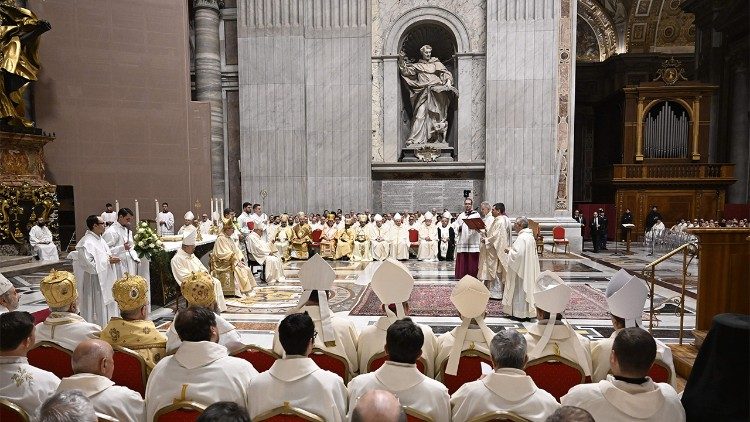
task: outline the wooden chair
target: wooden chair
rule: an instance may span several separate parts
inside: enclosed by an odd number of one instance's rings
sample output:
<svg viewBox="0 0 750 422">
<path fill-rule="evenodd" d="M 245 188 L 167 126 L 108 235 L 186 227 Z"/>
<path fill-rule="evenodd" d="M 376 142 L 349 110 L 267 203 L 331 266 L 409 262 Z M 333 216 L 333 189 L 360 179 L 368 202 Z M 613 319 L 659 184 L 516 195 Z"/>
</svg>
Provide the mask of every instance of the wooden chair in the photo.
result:
<svg viewBox="0 0 750 422">
<path fill-rule="evenodd" d="M 463 384 L 477 380 L 481 377 L 482 373 L 481 366 L 482 361 L 492 367 L 492 361 L 490 356 L 486 354 L 473 349 L 461 351 L 457 374 L 451 375 L 444 373 L 448 362 L 448 358 L 444 359 L 441 364 L 437 379 L 443 382 L 449 391 L 449 395 L 451 395 L 460 388 Z"/>
<path fill-rule="evenodd" d="M 347 384 L 351 378 L 351 372 L 347 360 L 343 357 L 319 348 L 314 348 L 312 352 L 309 356 L 320 368 L 333 372 L 341 376 L 345 384 Z"/>
<path fill-rule="evenodd" d="M 427 415 L 415 409 L 408 407 L 404 406 L 404 410 L 406 414 L 407 418 L 407 422 L 433 422 L 433 419 Z"/>
<path fill-rule="evenodd" d="M 0 421 L 5 422 L 30 422 L 30 417 L 26 411 L 16 404 L 4 398 L 0 398 Z"/>
<path fill-rule="evenodd" d="M 580 365 L 560 356 L 554 355 L 550 355 L 535 359 L 527 363 L 525 371 L 533 380 L 538 387 L 548 392 L 558 400 L 570 390 L 574 386 L 586 382 L 586 375 Z"/>
<path fill-rule="evenodd" d="M 534 237 L 536 241 L 536 245 L 538 256 L 542 256 L 544 252 L 544 240 L 540 228 L 539 223 L 529 219 L 528 221 L 529 227 L 532 231 Z"/>
<path fill-rule="evenodd" d="M 232 356 L 240 358 L 250 362 L 259 373 L 269 370 L 275 361 L 281 358 L 279 355 L 274 352 L 255 345 L 247 345 L 238 351 L 232 354 Z"/>
<path fill-rule="evenodd" d="M 162 408 L 157 411 L 152 422 L 193 422 L 198 419 L 206 408 L 206 406 L 190 401 L 179 401 L 171 405 Z"/>
<path fill-rule="evenodd" d="M 468 422 L 529 422 L 529 420 L 525 418 L 519 416 L 511 412 L 499 411 L 496 411 L 480 415 L 469 420 Z"/>
<path fill-rule="evenodd" d="M 68 377 L 73 375 L 72 365 L 71 363 L 72 351 L 66 349 L 55 343 L 43 341 L 38 343 L 28 352 L 27 357 L 29 364 L 38 368 L 51 372 L 60 378 Z"/>
<path fill-rule="evenodd" d="M 284 402 L 283 406 L 272 409 L 255 417 L 254 421 L 283 422 L 295 422 L 302 421 L 325 422 L 325 419 L 313 413 L 307 411 L 303 409 L 290 406 L 289 402 Z"/>
<path fill-rule="evenodd" d="M 553 235 L 553 253 L 555 253 L 557 245 L 565 245 L 565 253 L 569 252 L 568 251 L 569 241 L 565 236 L 565 229 L 561 226 L 557 226 L 552 229 Z"/>
<path fill-rule="evenodd" d="M 388 359 L 388 355 L 385 351 L 381 351 L 383 352 L 378 353 L 370 358 L 367 365 L 368 372 L 373 372 L 382 366 Z M 421 356 L 417 361 L 416 366 L 419 371 L 424 375 L 426 370 L 427 365 L 426 360 Z"/>
<path fill-rule="evenodd" d="M 253 257 L 248 253 L 248 261 L 247 265 L 251 270 L 252 274 L 263 282 L 265 282 L 265 273 L 266 263 L 261 264 L 251 258 Z"/>
<path fill-rule="evenodd" d="M 97 422 L 118 422 L 119 420 L 115 418 L 108 415 L 102 413 L 96 412 L 97 420 Z"/>
<path fill-rule="evenodd" d="M 136 352 L 130 349 L 120 346 L 113 345 L 114 372 L 111 379 L 117 385 L 123 386 L 139 393 L 145 398 L 145 392 L 147 381 L 147 365 L 144 358 Z"/>
<path fill-rule="evenodd" d="M 661 382 L 671 384 L 673 380 L 673 376 L 672 372 L 667 364 L 661 360 L 657 359 L 649 370 L 648 375 L 654 382 Z"/>
</svg>

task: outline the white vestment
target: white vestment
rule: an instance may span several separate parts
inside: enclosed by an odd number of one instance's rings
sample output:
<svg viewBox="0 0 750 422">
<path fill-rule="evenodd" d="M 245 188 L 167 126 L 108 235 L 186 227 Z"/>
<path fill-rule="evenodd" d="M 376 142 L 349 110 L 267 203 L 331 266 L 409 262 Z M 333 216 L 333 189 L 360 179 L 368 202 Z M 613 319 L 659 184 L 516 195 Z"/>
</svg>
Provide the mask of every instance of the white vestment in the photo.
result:
<svg viewBox="0 0 750 422">
<path fill-rule="evenodd" d="M 178 231 L 177 235 L 182 235 L 184 236 L 197 229 L 193 224 L 190 224 L 186 225 L 182 225 Z"/>
<path fill-rule="evenodd" d="M 117 211 L 107 212 L 106 211 L 101 214 L 101 217 L 106 224 L 108 226 L 117 221 Z"/>
<path fill-rule="evenodd" d="M 320 310 L 317 305 L 307 305 L 301 307 L 297 312 L 307 312 L 313 321 L 317 332 L 322 334 L 316 337 L 314 347 L 319 348 L 336 355 L 345 358 L 349 366 L 349 370 L 351 374 L 356 374 L 359 370 L 357 351 L 357 345 L 358 335 L 356 327 L 352 321 L 345 317 L 341 317 L 334 315 L 331 316 L 331 324 L 333 328 L 335 336 L 335 345 L 325 345 L 323 338 L 323 329 L 321 321 Z M 278 337 L 278 326 L 274 333 L 273 347 L 273 351 L 282 356 L 285 354 Z"/>
<path fill-rule="evenodd" d="M 447 422 L 451 420 L 450 399 L 447 388 L 441 383 L 422 374 L 414 364 L 403 364 L 390 361 L 386 361 L 379 369 L 373 372 L 357 376 L 348 385 L 349 394 L 350 414 L 356 405 L 357 400 L 368 391 L 375 390 L 385 390 L 391 392 L 398 398 L 401 405 L 414 409 L 428 416 L 435 422 Z"/>
<path fill-rule="evenodd" d="M 491 373 L 479 380 L 467 383 L 460 387 L 451 398 L 451 403 L 454 421 L 467 421 L 484 414 L 496 411 L 502 411 L 509 412 L 533 422 L 543 422 L 561 406 L 552 395 L 536 386 L 533 380 L 520 369 L 508 368 L 502 368 Z"/>
<path fill-rule="evenodd" d="M 383 226 L 379 227 L 376 224 L 372 224 L 368 233 L 371 243 L 371 251 L 373 260 L 377 260 L 382 261 L 388 258 L 390 251 L 389 232 L 387 228 Z"/>
<path fill-rule="evenodd" d="M 444 226 L 440 223 L 439 238 L 440 236 L 439 242 L 439 246 L 440 256 L 444 258 L 450 258 L 451 260 L 454 258 L 453 256 L 447 257 L 448 252 L 450 244 L 450 229 L 452 228 L 450 224 Z"/>
<path fill-rule="evenodd" d="M 169 211 L 167 212 L 159 212 L 156 219 L 157 229 L 157 233 L 159 236 L 172 235 L 174 234 L 174 215 Z"/>
<path fill-rule="evenodd" d="M 118 221 L 109 226 L 102 236 L 109 247 L 112 255 L 117 256 L 122 261 L 118 264 L 115 264 L 116 278 L 118 279 L 124 276 L 125 272 L 134 275 L 138 275 L 138 265 L 140 261 L 134 249 L 135 244 L 132 230 L 122 225 Z M 131 249 L 127 250 L 125 249 L 125 243 L 129 243 Z"/>
<path fill-rule="evenodd" d="M 450 331 L 442 334 L 437 338 L 437 353 L 435 361 L 436 371 L 436 376 L 445 360 L 447 365 L 447 363 L 452 347 L 455 342 L 455 334 L 459 327 L 456 327 Z M 466 333 L 465 339 L 461 351 L 470 350 L 475 350 L 490 356 L 489 346 L 481 330 L 476 325 L 472 324 Z"/>
<path fill-rule="evenodd" d="M 215 314 L 216 325 L 219 336 L 218 344 L 219 344 L 227 348 L 229 354 L 231 354 L 238 351 L 246 345 L 242 341 L 241 336 L 234 325 L 230 323 L 219 314 Z M 173 322 L 166 332 L 167 343 L 166 341 L 166 350 L 167 354 L 172 354 L 180 347 L 182 343 L 176 330 Z"/>
<path fill-rule="evenodd" d="M 111 317 L 119 315 L 119 309 L 112 295 L 112 287 L 116 278 L 116 270 L 115 265 L 109 262 L 110 250 L 105 240 L 88 229 L 76 246 L 76 254 L 73 262 L 74 274 L 76 278 L 80 301 L 80 313 L 85 320 L 101 326 L 106 325 Z"/>
<path fill-rule="evenodd" d="M 437 262 L 438 246 L 439 240 L 437 227 L 434 223 L 430 225 L 423 225 L 419 231 L 419 246 L 417 256 L 418 260 L 428 262 Z M 447 253 L 447 238 L 446 240 L 446 251 Z M 446 231 L 446 237 L 448 234 L 446 229 Z"/>
<path fill-rule="evenodd" d="M 44 401 L 54 394 L 60 382 L 59 378 L 52 373 L 35 367 L 29 364 L 26 357 L 0 356 L 0 396 L 19 406 L 28 413 L 32 420 L 36 420 L 37 411 Z"/>
<path fill-rule="evenodd" d="M 57 261 L 59 258 L 57 246 L 53 241 L 53 235 L 47 226 L 41 227 L 38 225 L 34 225 L 29 232 L 29 238 L 30 244 L 37 254 L 40 261 Z"/>
<path fill-rule="evenodd" d="M 207 220 L 205 221 L 200 223 L 199 226 L 200 233 L 203 235 L 207 235 L 210 234 L 210 229 L 211 231 L 212 224 L 211 220 Z"/>
<path fill-rule="evenodd" d="M 591 376 L 593 382 L 597 382 L 605 380 L 611 369 L 609 360 L 614 340 L 619 330 L 615 330 L 610 337 L 602 340 L 592 341 L 590 345 L 591 349 L 592 363 L 593 367 Z M 657 339 L 654 339 L 656 343 L 657 349 L 656 359 L 661 361 L 666 364 L 669 368 L 672 380 L 671 385 L 675 387 L 677 377 L 675 371 L 671 349 L 664 343 Z"/>
<path fill-rule="evenodd" d="M 484 281 L 489 290 L 493 299 L 502 299 L 505 287 L 505 282 L 507 278 L 507 271 L 501 261 L 501 256 L 505 255 L 504 249 L 510 247 L 512 236 L 512 225 L 509 218 L 505 215 L 500 215 L 495 218 L 482 243 L 485 249 L 485 253 L 484 260 L 480 251 L 480 261 L 478 278 Z"/>
<path fill-rule="evenodd" d="M 394 223 L 389 229 L 387 229 L 390 239 L 390 256 L 395 259 L 400 260 L 409 260 L 409 248 L 410 246 L 408 229 L 403 223 L 399 226 Z"/>
<path fill-rule="evenodd" d="M 176 251 L 175 255 L 171 260 L 171 269 L 176 282 L 181 286 L 184 279 L 194 273 L 203 272 L 210 273 L 199 259 L 193 254 L 188 254 L 181 248 Z M 220 312 L 227 311 L 226 303 L 220 281 L 213 277 L 214 290 L 216 298 L 216 303 Z"/>
<path fill-rule="evenodd" d="M 251 221 L 250 217 L 254 214 L 252 213 L 241 212 L 239 216 L 237 216 L 237 225 L 239 226 L 239 230 L 243 235 L 247 235 L 250 233 L 250 229 L 248 227 L 247 223 Z"/>
<path fill-rule="evenodd" d="M 468 216 L 465 212 L 461 212 L 452 224 L 452 225 L 456 234 L 456 253 L 479 253 L 481 237 L 480 232 L 476 230 L 472 230 L 464 223 L 463 219 L 481 219 L 480 213 L 475 212 L 471 212 Z"/>
<path fill-rule="evenodd" d="M 350 259 L 355 262 L 364 261 L 372 261 L 373 257 L 371 251 L 371 243 L 369 239 L 369 232 L 370 230 L 368 225 L 363 226 L 360 224 L 352 226 L 354 232 L 353 251 Z"/>
<path fill-rule="evenodd" d="M 290 242 L 288 229 L 290 227 L 288 226 L 278 226 L 275 230 L 273 236 L 275 246 L 279 254 L 283 259 L 287 259 L 290 255 Z"/>
<path fill-rule="evenodd" d="M 610 374 L 606 380 L 591 384 L 582 384 L 575 386 L 565 395 L 561 399 L 561 404 L 566 405 L 580 407 L 589 412 L 596 421 L 619 422 L 643 421 L 664 422 L 681 422 L 686 420 L 685 412 L 678 395 L 672 386 L 665 383 L 655 383 L 649 378 L 644 384 L 633 384 L 617 380 Z"/>
<path fill-rule="evenodd" d="M 536 279 L 540 272 L 540 268 L 536 248 L 536 242 L 531 229 L 525 228 L 520 231 L 512 246 L 507 254 L 502 253 L 499 257 L 503 265 L 507 270 L 508 276 L 505 283 L 502 303 L 504 313 L 519 318 L 528 318 L 536 315 L 533 293 L 535 288 Z"/>
<path fill-rule="evenodd" d="M 358 353 L 360 365 L 360 373 L 367 373 L 369 360 L 377 354 L 383 352 L 385 346 L 387 330 L 391 323 L 387 316 L 382 316 L 376 322 L 363 328 L 359 336 L 358 345 Z M 424 338 L 424 342 L 422 348 L 422 357 L 426 362 L 425 375 L 432 378 L 436 375 L 437 371 L 435 367 L 435 358 L 438 346 L 437 339 L 429 325 L 417 324 L 422 330 Z"/>
<path fill-rule="evenodd" d="M 251 419 L 255 420 L 257 416 L 281 406 L 288 402 L 290 406 L 308 411 L 330 422 L 341 422 L 345 420 L 347 407 L 347 391 L 342 379 L 336 374 L 319 368 L 311 358 L 300 356 L 292 356 L 276 360 L 268 371 L 261 373 L 251 381 L 249 388 L 249 395 L 252 399 L 248 408 Z"/>
<path fill-rule="evenodd" d="M 253 222 L 256 225 L 262 223 L 267 226 L 268 222 L 268 216 L 264 213 L 259 215 L 255 213 L 250 213 L 248 222 L 249 221 Z M 262 237 L 264 241 L 269 242 L 269 233 L 267 228 L 263 231 L 263 235 Z M 245 225 L 246 230 L 248 225 Z"/>
<path fill-rule="evenodd" d="M 485 217 L 486 229 L 480 243 L 480 253 L 477 279 L 484 281 L 491 281 L 495 279 L 497 271 L 497 267 L 499 263 L 495 246 L 494 241 L 498 239 L 497 233 L 499 229 L 499 225 L 501 221 L 500 216 L 496 219 L 490 215 L 491 221 Z"/>
<path fill-rule="evenodd" d="M 273 255 L 269 243 L 253 231 L 246 238 L 246 243 L 248 250 L 255 261 L 261 264 L 265 264 L 265 279 L 268 284 L 286 281 L 283 270 L 283 264 L 281 258 Z"/>
<path fill-rule="evenodd" d="M 258 373 L 252 365 L 246 360 L 229 356 L 225 347 L 214 342 L 202 341 L 200 342 L 184 342 L 174 355 L 165 357 L 159 361 L 150 374 L 145 393 L 146 401 L 147 421 L 151 421 L 158 410 L 172 404 L 177 400 L 193 401 L 208 406 L 219 401 L 231 401 L 248 408 L 251 401 L 248 392 L 248 384 Z"/>
<path fill-rule="evenodd" d="M 35 332 L 35 338 L 36 342 L 47 341 L 55 343 L 68 350 L 74 351 L 78 344 L 86 339 L 97 338 L 101 331 L 101 327 L 95 324 L 87 322 L 80 316 L 76 314 L 67 312 L 52 312 L 44 321 L 36 325 Z"/>
<path fill-rule="evenodd" d="M 559 320 L 555 322 L 549 341 L 540 353 L 535 352 L 536 356 L 541 357 L 553 355 L 560 356 L 578 364 L 588 373 L 592 367 L 590 347 L 590 341 L 586 338 L 577 333 L 573 334 L 570 328 Z M 533 351 L 543 335 L 545 328 L 547 324 L 547 320 L 542 320 L 528 326 L 528 331 L 524 336 L 527 342 L 527 351 Z M 582 358 L 586 361 L 581 361 L 576 351 L 576 343 L 579 343 L 583 349 L 583 354 Z"/>
<path fill-rule="evenodd" d="M 59 392 L 77 389 L 82 391 L 85 396 L 89 398 L 96 412 L 116 418 L 120 421 L 145 422 L 145 402 L 139 393 L 126 387 L 116 385 L 112 380 L 103 376 L 89 373 L 79 373 L 62 379 L 57 390 Z"/>
</svg>

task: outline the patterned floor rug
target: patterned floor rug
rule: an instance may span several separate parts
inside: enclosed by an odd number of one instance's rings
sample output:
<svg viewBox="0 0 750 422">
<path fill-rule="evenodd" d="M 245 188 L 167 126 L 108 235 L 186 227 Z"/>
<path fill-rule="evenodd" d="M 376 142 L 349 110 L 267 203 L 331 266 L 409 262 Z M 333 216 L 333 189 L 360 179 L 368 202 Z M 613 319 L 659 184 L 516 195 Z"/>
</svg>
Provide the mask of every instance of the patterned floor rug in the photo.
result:
<svg viewBox="0 0 750 422">
<path fill-rule="evenodd" d="M 299 283 L 288 282 L 269 286 L 260 286 L 255 289 L 255 296 L 241 299 L 233 298 L 227 298 L 227 313 L 248 314 L 284 314 L 296 306 L 303 290 Z M 366 287 L 350 282 L 338 282 L 334 283 L 333 295 L 329 300 L 330 307 L 335 312 L 348 311 L 357 303 Z"/>
</svg>

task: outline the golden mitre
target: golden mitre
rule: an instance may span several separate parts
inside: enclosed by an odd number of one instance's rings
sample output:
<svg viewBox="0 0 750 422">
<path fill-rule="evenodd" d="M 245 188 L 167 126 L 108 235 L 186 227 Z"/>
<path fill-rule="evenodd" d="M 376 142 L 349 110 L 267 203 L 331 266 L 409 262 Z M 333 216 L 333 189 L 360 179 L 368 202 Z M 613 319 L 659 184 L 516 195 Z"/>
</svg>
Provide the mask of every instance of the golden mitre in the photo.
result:
<svg viewBox="0 0 750 422">
<path fill-rule="evenodd" d="M 222 229 L 225 229 L 229 227 L 234 228 L 235 228 L 234 223 L 232 218 L 222 218 Z"/>
<path fill-rule="evenodd" d="M 206 307 L 212 307 L 215 301 L 215 297 L 213 281 L 212 277 L 205 271 L 194 272 L 185 279 L 181 286 L 181 292 L 189 304 Z"/>
<path fill-rule="evenodd" d="M 147 294 L 148 290 L 146 280 L 140 276 L 126 273 L 123 277 L 115 281 L 112 290 L 113 296 L 120 310 L 127 311 L 136 310 L 148 303 L 148 298 Z"/>
<path fill-rule="evenodd" d="M 76 301 L 78 297 L 75 277 L 72 273 L 65 271 L 58 271 L 53 269 L 50 274 L 43 278 L 40 284 L 40 289 L 44 297 L 50 308 L 62 308 L 68 306 Z"/>
</svg>

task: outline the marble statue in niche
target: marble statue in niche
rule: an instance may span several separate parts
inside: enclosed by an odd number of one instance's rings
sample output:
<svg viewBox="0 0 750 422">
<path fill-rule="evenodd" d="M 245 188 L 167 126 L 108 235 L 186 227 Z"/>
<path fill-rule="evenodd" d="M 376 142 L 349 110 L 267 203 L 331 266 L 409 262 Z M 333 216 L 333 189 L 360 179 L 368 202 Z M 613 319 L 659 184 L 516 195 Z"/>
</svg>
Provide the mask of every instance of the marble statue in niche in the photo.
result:
<svg viewBox="0 0 750 422">
<path fill-rule="evenodd" d="M 437 57 L 432 57 L 432 46 L 425 45 L 420 48 L 422 58 L 417 62 L 411 62 L 403 51 L 399 52 L 398 67 L 401 75 L 409 88 L 410 98 L 413 112 L 412 127 L 405 145 L 412 146 L 437 143 L 441 144 L 446 142 L 446 136 L 448 128 L 448 109 L 450 102 L 458 96 L 458 91 L 453 85 L 453 76 L 440 61 Z"/>
</svg>

